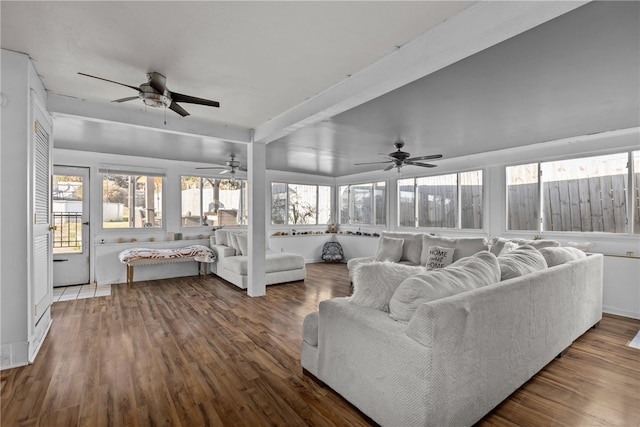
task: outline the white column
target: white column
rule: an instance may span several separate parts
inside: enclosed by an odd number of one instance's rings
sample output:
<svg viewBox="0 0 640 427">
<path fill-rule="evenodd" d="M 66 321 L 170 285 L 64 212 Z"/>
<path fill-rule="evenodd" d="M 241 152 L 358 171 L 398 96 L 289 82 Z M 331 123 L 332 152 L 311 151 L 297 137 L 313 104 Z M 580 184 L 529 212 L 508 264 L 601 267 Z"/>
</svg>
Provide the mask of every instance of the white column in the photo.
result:
<svg viewBox="0 0 640 427">
<path fill-rule="evenodd" d="M 247 294 L 252 297 L 262 296 L 266 294 L 265 263 L 266 231 L 266 195 L 267 191 L 266 176 L 266 143 L 252 141 L 248 147 L 248 179 L 249 195 L 248 200 L 249 204 L 248 239 L 249 250 Z"/>
</svg>

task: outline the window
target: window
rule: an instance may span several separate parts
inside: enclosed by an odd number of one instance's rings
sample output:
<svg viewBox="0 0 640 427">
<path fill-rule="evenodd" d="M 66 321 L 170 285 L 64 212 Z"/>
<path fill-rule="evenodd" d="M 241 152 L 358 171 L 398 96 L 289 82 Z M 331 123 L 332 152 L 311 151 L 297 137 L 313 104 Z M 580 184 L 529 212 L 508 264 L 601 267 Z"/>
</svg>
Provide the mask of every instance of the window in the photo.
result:
<svg viewBox="0 0 640 427">
<path fill-rule="evenodd" d="M 331 207 L 331 186 L 323 186 L 298 184 L 278 183 L 274 182 L 272 185 L 272 206 L 271 210 L 272 224 L 326 224 L 330 221 Z"/>
<path fill-rule="evenodd" d="M 113 171 L 101 169 L 102 177 L 103 207 L 103 228 L 162 228 L 162 203 L 163 177 L 159 175 L 145 174 L 137 174 L 129 172 Z"/>
<path fill-rule="evenodd" d="M 248 216 L 248 201 L 247 180 L 232 179 L 234 180 L 194 176 L 181 176 L 181 216 L 182 226 L 187 227 L 234 225 L 246 225 Z"/>
<path fill-rule="evenodd" d="M 398 180 L 398 225 L 404 227 L 428 227 L 449 228 L 482 229 L 482 207 L 482 170 L 427 177 L 403 179 Z"/>
<path fill-rule="evenodd" d="M 638 174 L 639 152 L 633 152 L 583 158 L 554 161 L 507 167 L 507 227 L 511 230 L 597 232 L 624 233 L 640 233 L 640 219 L 638 213 Z M 634 209 L 627 209 L 631 204 Z M 628 226 L 633 220 L 633 227 Z M 633 201 L 626 199 L 632 197 Z"/>
<path fill-rule="evenodd" d="M 339 224 L 352 225 L 386 225 L 386 183 L 383 181 L 379 182 L 339 186 Z"/>
</svg>

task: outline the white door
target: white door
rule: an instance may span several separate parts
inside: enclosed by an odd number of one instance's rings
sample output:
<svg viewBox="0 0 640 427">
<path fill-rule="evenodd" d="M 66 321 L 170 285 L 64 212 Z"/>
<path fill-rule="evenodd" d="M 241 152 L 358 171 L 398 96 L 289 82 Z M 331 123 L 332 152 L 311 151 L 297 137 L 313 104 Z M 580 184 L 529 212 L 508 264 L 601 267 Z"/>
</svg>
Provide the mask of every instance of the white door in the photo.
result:
<svg viewBox="0 0 640 427">
<path fill-rule="evenodd" d="M 89 258 L 89 238 L 90 234 L 89 213 L 89 168 L 55 166 L 52 187 L 53 223 L 56 228 L 53 232 L 53 287 L 83 284 L 90 283 Z"/>
<path fill-rule="evenodd" d="M 31 278 L 30 283 L 32 325 L 37 325 L 40 319 L 50 306 L 52 299 L 52 283 L 51 266 L 52 262 L 51 249 L 51 240 L 52 234 L 50 193 L 51 161 L 51 131 L 52 127 L 47 115 L 41 110 L 37 103 L 33 102 L 33 134 L 31 176 L 31 192 L 32 230 L 31 255 L 28 259 Z"/>
</svg>

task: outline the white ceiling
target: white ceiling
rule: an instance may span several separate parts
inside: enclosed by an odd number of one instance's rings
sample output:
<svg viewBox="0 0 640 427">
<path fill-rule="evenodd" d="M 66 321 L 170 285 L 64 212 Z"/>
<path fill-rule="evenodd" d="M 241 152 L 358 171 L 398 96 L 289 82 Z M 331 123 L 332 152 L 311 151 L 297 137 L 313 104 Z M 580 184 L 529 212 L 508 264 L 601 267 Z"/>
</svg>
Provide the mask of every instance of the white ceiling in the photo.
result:
<svg viewBox="0 0 640 427">
<path fill-rule="evenodd" d="M 582 6 L 575 2 L 244 2 L 0 2 L 2 48 L 30 54 L 50 96 L 50 107 L 55 117 L 55 147 L 191 161 L 222 162 L 233 151 L 244 164 L 251 128 L 267 145 L 267 168 L 331 176 L 374 170 L 376 166 L 353 166 L 354 162 L 377 160 L 376 153 L 391 151 L 394 139 L 403 137 L 412 155 L 441 153 L 448 158 L 490 150 L 639 125 L 640 63 L 640 11 L 638 2 L 597 2 Z M 221 109 L 182 103 L 191 116 L 182 118 L 168 110 L 164 124 L 164 111 L 145 107 L 138 100 L 116 105 L 108 101 L 136 94 L 131 89 L 77 75 L 79 71 L 136 86 L 145 81 L 148 70 L 166 74 L 168 87 L 173 91 L 221 101 Z"/>
</svg>

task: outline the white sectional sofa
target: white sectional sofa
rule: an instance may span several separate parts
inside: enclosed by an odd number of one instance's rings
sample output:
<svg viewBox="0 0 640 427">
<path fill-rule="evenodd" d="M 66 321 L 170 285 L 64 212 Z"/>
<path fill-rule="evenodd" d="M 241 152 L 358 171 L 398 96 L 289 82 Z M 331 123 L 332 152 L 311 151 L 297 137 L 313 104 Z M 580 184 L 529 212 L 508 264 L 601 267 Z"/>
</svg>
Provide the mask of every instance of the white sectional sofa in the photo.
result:
<svg viewBox="0 0 640 427">
<path fill-rule="evenodd" d="M 248 267 L 247 244 L 246 231 L 220 229 L 215 231 L 215 236 L 210 243 L 211 248 L 216 255 L 216 262 L 211 265 L 211 272 L 243 289 L 247 288 Z M 300 255 L 284 252 L 279 252 L 267 249 L 265 256 L 266 285 L 283 283 L 304 280 L 306 276 L 306 270 L 304 258 Z"/>
<path fill-rule="evenodd" d="M 538 250 L 527 245 L 498 256 L 488 251 L 482 251 L 434 271 L 387 261 L 362 263 L 353 270 L 353 296 L 322 301 L 317 312 L 309 314 L 304 320 L 301 364 L 305 371 L 330 387 L 381 426 L 462 426 L 474 424 L 568 347 L 577 338 L 600 321 L 602 316 L 603 255 L 586 255 L 572 248 L 550 248 Z"/>
</svg>

